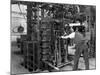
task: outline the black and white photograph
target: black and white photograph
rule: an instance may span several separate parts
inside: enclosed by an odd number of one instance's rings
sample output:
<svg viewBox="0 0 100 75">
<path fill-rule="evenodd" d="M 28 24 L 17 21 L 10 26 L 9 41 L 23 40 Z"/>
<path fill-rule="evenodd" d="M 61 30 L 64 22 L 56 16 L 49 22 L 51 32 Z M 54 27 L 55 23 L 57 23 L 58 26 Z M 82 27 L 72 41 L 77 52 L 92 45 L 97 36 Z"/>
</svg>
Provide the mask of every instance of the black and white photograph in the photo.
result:
<svg viewBox="0 0 100 75">
<path fill-rule="evenodd" d="M 91 70 L 95 70 L 96 68 L 96 5 L 90 5 L 72 4 L 62 3 L 44 2 L 28 1 L 15 0 L 11 0 L 10 6 L 11 6 L 10 14 L 11 14 L 10 18 L 11 20 L 10 31 L 11 55 L 11 73 L 12 75 L 23 74 L 29 74 L 42 73 L 59 72 L 76 71 Z"/>
</svg>

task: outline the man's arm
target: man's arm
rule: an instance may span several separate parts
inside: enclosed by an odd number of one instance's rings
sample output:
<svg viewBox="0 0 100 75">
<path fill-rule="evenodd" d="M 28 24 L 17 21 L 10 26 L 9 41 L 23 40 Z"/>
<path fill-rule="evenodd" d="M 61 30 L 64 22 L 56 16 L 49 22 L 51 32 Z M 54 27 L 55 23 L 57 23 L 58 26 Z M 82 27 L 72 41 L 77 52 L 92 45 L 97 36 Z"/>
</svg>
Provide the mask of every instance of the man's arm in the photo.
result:
<svg viewBox="0 0 100 75">
<path fill-rule="evenodd" d="M 75 36 L 75 32 L 72 32 L 72 33 L 66 36 L 61 36 L 61 38 L 65 39 L 70 38 L 74 38 Z"/>
</svg>

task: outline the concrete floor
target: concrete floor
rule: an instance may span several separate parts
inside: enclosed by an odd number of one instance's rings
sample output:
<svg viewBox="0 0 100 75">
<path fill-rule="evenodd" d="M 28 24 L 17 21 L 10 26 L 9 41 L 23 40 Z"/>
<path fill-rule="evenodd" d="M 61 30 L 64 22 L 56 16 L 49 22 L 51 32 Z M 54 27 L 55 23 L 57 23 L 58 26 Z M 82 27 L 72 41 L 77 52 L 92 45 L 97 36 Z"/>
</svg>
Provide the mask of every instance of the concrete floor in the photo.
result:
<svg viewBox="0 0 100 75">
<path fill-rule="evenodd" d="M 12 52 L 11 58 L 11 74 L 16 74 L 27 73 L 31 73 L 29 71 L 19 64 L 23 61 L 23 60 L 21 56 L 22 55 L 17 55 L 13 53 L 13 52 L 21 50 L 19 49 L 14 45 L 13 44 L 12 49 L 11 54 Z M 90 58 L 89 61 L 89 68 L 91 69 L 95 69 L 96 68 L 96 64 L 94 63 L 96 63 L 95 58 Z M 83 70 L 85 69 L 84 61 L 82 57 L 81 57 L 79 61 L 79 68 Z M 72 65 L 67 65 L 62 68 L 61 67 L 61 71 L 71 71 L 72 69 Z M 72 47 L 69 47 L 69 54 L 74 54 L 74 51 L 76 50 L 72 49 Z M 45 72 L 49 72 L 47 71 L 42 71 Z M 73 65 L 73 60 L 72 63 Z"/>
</svg>

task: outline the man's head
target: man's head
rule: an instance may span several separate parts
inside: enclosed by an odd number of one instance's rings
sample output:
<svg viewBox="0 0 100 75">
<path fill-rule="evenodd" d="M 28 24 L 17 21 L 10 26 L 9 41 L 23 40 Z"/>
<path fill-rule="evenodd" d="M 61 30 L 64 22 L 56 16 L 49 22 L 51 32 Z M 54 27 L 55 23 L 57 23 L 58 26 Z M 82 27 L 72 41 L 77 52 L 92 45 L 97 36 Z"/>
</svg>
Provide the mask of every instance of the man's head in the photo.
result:
<svg viewBox="0 0 100 75">
<path fill-rule="evenodd" d="M 83 35 L 84 37 L 85 35 L 85 27 L 84 26 L 81 26 L 75 30 L 77 31 Z"/>
</svg>

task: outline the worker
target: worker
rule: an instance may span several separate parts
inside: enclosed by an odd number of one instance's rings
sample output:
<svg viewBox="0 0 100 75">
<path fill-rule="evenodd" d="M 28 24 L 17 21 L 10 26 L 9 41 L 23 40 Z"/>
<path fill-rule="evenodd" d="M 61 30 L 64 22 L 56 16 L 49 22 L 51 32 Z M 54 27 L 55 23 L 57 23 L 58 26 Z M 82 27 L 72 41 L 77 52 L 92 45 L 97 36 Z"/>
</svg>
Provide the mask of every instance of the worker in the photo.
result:
<svg viewBox="0 0 100 75">
<path fill-rule="evenodd" d="M 64 58 L 65 62 L 71 61 L 70 60 L 68 54 L 68 45 L 70 45 L 71 41 L 70 43 L 71 39 L 69 38 L 67 39 L 63 39 L 64 43 L 64 48 L 65 52 L 63 53 L 65 53 L 65 57 Z M 71 32 L 71 30 L 69 24 L 66 24 L 64 32 L 64 35 L 62 36 L 66 36 L 70 34 Z"/>
<path fill-rule="evenodd" d="M 88 71 L 89 67 L 89 63 L 88 56 L 88 51 L 87 40 L 89 40 L 85 38 L 85 32 L 83 32 L 83 33 L 78 31 L 78 27 L 75 32 L 73 32 L 70 34 L 66 36 L 62 36 L 60 37 L 64 39 L 71 38 L 71 39 L 74 38 L 74 42 L 76 45 L 75 44 L 76 51 L 75 52 L 74 61 L 73 70 L 78 70 L 78 65 L 79 59 L 82 53 L 83 53 L 83 55 L 85 62 L 85 66 Z"/>
</svg>

